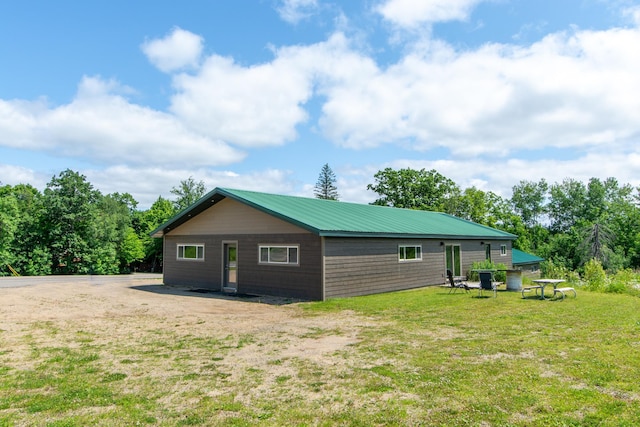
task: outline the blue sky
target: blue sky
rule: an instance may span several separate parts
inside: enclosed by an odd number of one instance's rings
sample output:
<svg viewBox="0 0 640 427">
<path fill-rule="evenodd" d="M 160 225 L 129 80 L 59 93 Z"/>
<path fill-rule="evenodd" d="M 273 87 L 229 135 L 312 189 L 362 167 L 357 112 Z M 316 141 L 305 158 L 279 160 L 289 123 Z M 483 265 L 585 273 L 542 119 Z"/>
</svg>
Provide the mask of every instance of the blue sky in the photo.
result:
<svg viewBox="0 0 640 427">
<path fill-rule="evenodd" d="M 291 0 L 93 1 L 7 1 L 0 3 L 0 183 L 5 184 L 30 183 L 42 190 L 51 177 L 68 168 L 81 172 L 102 193 L 130 192 L 144 209 L 190 176 L 212 189 L 218 186 L 309 196 L 325 162 L 336 172 L 341 200 L 368 203 L 377 197 L 365 189 L 377 171 L 387 168 L 435 169 L 464 188 L 472 186 L 508 197 L 519 180 L 547 181 L 615 177 L 620 183 L 640 184 L 640 1 L 624 0 L 371 0 L 355 1 Z"/>
</svg>

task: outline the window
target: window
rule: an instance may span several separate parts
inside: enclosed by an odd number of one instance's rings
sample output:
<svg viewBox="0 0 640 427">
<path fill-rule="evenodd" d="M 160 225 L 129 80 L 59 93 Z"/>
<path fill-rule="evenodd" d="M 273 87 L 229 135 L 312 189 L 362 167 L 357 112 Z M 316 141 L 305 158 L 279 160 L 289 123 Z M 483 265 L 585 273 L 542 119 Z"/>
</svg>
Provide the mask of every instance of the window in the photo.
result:
<svg viewBox="0 0 640 427">
<path fill-rule="evenodd" d="M 177 244 L 177 260 L 204 260 L 204 244 Z"/>
<path fill-rule="evenodd" d="M 491 244 L 485 244 L 485 259 L 489 261 L 491 261 Z"/>
<path fill-rule="evenodd" d="M 506 244 L 502 244 L 500 247 L 500 252 L 501 256 L 506 256 L 507 254 L 507 246 Z"/>
<path fill-rule="evenodd" d="M 412 246 L 404 245 L 399 245 L 399 261 L 417 261 L 422 260 L 422 247 L 418 246 L 410 245 Z"/>
<path fill-rule="evenodd" d="M 271 245 L 259 245 L 259 263 L 264 264 L 274 264 L 295 265 L 299 264 L 298 254 L 299 250 L 299 246 Z"/>
</svg>

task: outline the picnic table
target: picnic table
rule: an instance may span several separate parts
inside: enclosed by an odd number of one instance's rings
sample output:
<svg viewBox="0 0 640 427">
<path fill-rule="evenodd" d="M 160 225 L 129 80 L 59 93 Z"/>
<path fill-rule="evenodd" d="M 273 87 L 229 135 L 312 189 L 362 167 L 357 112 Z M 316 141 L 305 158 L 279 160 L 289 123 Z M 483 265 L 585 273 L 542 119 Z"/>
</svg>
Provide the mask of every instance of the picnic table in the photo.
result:
<svg viewBox="0 0 640 427">
<path fill-rule="evenodd" d="M 537 285 L 534 286 L 522 288 L 522 295 L 524 299 L 525 292 L 530 292 L 535 290 L 537 296 L 539 290 L 540 292 L 540 299 L 544 300 L 549 298 L 545 297 L 545 287 L 549 286 L 549 285 L 553 286 L 554 290 L 554 296 L 559 284 L 565 282 L 565 280 L 559 279 L 536 279 L 536 280 L 531 281 Z M 564 299 L 564 292 L 562 292 L 563 296 Z"/>
</svg>

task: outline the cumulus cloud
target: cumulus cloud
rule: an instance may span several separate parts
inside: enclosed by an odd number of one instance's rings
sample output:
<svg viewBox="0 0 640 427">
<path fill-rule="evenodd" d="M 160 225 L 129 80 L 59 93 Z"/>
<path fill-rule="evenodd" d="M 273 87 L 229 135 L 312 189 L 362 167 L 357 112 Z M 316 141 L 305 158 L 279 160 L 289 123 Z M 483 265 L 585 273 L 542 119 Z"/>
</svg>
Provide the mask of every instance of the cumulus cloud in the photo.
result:
<svg viewBox="0 0 640 427">
<path fill-rule="evenodd" d="M 438 22 L 455 21 L 462 21 L 467 20 L 473 8 L 479 3 L 487 0 L 432 0 L 426 1 L 404 0 L 386 0 L 375 7 L 375 11 L 381 15 L 386 20 L 399 27 L 408 29 L 412 29 L 423 24 L 429 24 Z"/>
<path fill-rule="evenodd" d="M 281 0 L 279 4 L 277 5 L 276 10 L 281 18 L 285 21 L 292 24 L 296 24 L 303 20 L 308 18 L 316 12 L 319 6 L 318 4 L 318 0 Z"/>
<path fill-rule="evenodd" d="M 96 77 L 84 77 L 79 87 L 77 96 L 71 103 L 53 108 L 49 108 L 41 102 L 0 101 L 0 144 L 5 146 L 41 150 L 59 156 L 88 159 L 95 163 L 112 164 L 124 163 L 131 164 L 143 164 L 150 162 L 159 165 L 167 164 L 214 165 L 228 164 L 241 160 L 245 155 L 224 142 L 204 136 L 187 128 L 172 115 L 130 103 L 122 96 L 114 93 L 115 84 Z"/>
<path fill-rule="evenodd" d="M 250 190 L 284 194 L 291 193 L 293 189 L 290 178 L 291 172 L 274 169 L 267 169 L 244 173 L 240 173 L 229 170 L 218 170 L 206 168 L 163 168 L 152 166 L 135 167 L 126 165 L 117 165 L 102 169 L 95 169 L 83 171 L 88 181 L 104 194 L 127 191 L 139 202 L 138 209 L 148 209 L 160 196 L 172 200 L 176 197 L 169 192 L 171 188 L 178 186 L 180 182 L 191 176 L 198 181 L 203 181 L 207 190 L 210 191 L 217 187 L 241 188 Z"/>
<path fill-rule="evenodd" d="M 164 38 L 148 40 L 141 45 L 142 50 L 152 64 L 164 72 L 173 72 L 185 68 L 193 68 L 197 66 L 201 56 L 203 48 L 203 41 L 202 37 L 180 28 L 176 27 Z"/>
<path fill-rule="evenodd" d="M 322 108 L 321 125 L 326 135 L 340 145 L 353 148 L 371 148 L 387 143 L 400 143 L 420 151 L 444 146 L 455 153 L 470 156 L 485 153 L 505 155 L 512 150 L 548 147 L 583 147 L 603 145 L 640 135 L 640 98 L 633 95 L 640 92 L 640 58 L 633 53 L 640 42 L 640 31 L 636 28 L 602 31 L 579 31 L 569 34 L 553 34 L 530 46 L 491 44 L 475 50 L 460 52 L 443 43 L 434 43 L 428 51 L 413 52 L 386 68 L 376 66 L 337 79 L 322 88 L 326 101 Z"/>
</svg>

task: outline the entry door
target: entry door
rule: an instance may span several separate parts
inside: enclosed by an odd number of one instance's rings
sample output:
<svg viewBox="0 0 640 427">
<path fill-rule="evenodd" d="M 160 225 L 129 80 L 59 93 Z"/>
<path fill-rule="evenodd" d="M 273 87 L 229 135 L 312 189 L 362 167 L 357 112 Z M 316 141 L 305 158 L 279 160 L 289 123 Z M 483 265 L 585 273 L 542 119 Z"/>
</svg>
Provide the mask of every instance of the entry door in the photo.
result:
<svg viewBox="0 0 640 427">
<path fill-rule="evenodd" d="M 460 256 L 461 252 L 460 249 L 460 245 L 446 245 L 445 248 L 446 268 L 452 271 L 454 276 L 461 276 L 461 265 Z"/>
<path fill-rule="evenodd" d="M 223 277 L 223 290 L 227 292 L 237 292 L 237 243 L 224 243 Z"/>
</svg>

